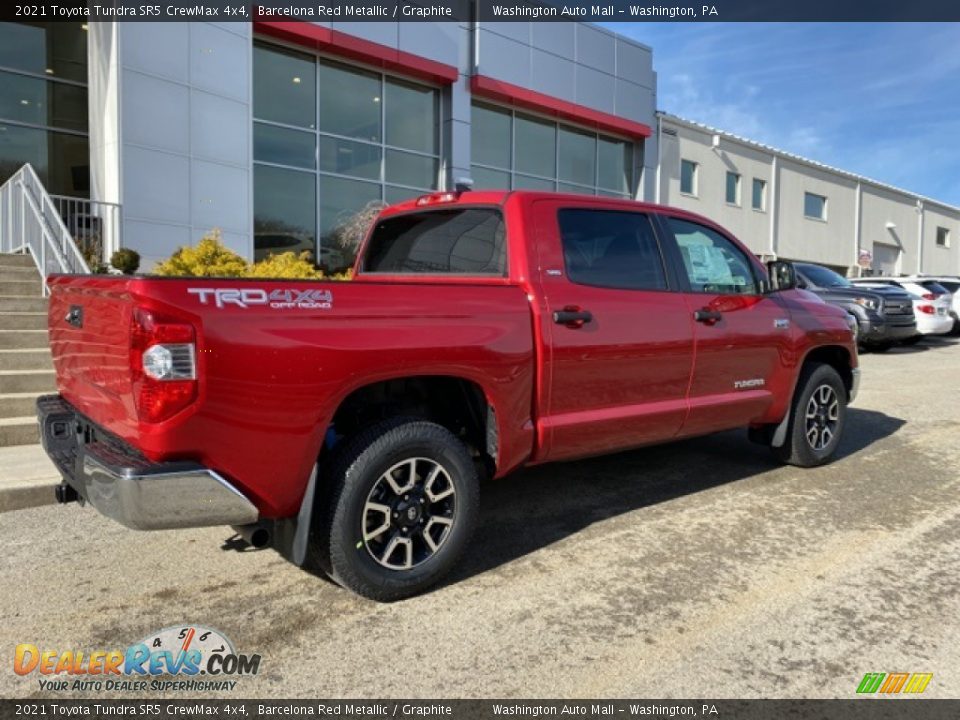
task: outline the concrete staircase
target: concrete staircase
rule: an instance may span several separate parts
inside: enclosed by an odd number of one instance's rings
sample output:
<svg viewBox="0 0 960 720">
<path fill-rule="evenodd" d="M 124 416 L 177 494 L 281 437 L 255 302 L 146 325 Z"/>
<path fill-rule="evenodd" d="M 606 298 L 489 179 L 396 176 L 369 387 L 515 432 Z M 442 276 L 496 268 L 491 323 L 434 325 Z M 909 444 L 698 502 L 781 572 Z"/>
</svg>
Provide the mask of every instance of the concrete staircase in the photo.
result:
<svg viewBox="0 0 960 720">
<path fill-rule="evenodd" d="M 42 281 L 30 255 L 0 254 L 0 447 L 36 444 L 39 440 L 34 404 L 37 396 L 55 391 L 55 381 L 47 334 L 47 300 L 42 297 Z"/>
</svg>

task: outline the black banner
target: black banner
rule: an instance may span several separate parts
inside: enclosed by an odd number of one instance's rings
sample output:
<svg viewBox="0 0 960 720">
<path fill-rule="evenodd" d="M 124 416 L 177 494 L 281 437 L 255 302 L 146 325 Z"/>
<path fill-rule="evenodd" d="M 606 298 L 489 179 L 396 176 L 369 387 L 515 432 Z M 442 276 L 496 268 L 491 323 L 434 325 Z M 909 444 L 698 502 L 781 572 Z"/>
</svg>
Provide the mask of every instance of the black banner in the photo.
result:
<svg viewBox="0 0 960 720">
<path fill-rule="evenodd" d="M 762 0 L 601 0 L 594 2 L 555 0 L 260 0 L 253 2 L 222 0 L 163 0 L 148 2 L 141 0 L 64 0 L 60 2 L 14 2 L 0 2 L 0 20 L 65 21 L 191 21 L 249 22 L 256 20 L 286 20 L 346 22 L 386 21 L 411 22 L 435 21 L 468 22 L 536 21 L 643 22 L 847 22 L 960 21 L 960 3 L 954 0 L 800 0 L 793 2 Z"/>
<path fill-rule="evenodd" d="M 915 698 L 860 699 L 850 700 L 516 700 L 148 700 L 0 700 L 0 718 L 146 717 L 159 718 L 230 718 L 299 717 L 351 718 L 360 720 L 450 718 L 456 720 L 488 720 L 518 718 L 588 718 L 592 720 L 607 718 L 697 718 L 725 720 L 789 720 L 795 718 L 827 720 L 955 720 L 960 714 L 960 700 L 930 700 Z"/>
</svg>

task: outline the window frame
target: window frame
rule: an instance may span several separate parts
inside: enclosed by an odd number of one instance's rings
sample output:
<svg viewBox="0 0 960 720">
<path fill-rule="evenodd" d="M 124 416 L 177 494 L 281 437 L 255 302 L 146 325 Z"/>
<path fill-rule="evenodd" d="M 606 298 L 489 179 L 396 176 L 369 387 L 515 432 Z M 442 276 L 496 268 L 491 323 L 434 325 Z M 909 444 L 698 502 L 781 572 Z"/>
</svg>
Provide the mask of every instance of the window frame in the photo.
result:
<svg viewBox="0 0 960 720">
<path fill-rule="evenodd" d="M 700 163 L 695 161 L 684 158 L 680 158 L 679 177 L 679 193 L 685 196 L 695 198 L 699 198 L 699 189 Z M 683 171 L 684 163 L 688 163 L 692 168 L 691 179 L 692 189 L 688 191 L 683 190 Z"/>
<path fill-rule="evenodd" d="M 701 296 L 709 295 L 728 296 L 753 297 L 763 296 L 768 279 L 756 257 L 730 234 L 718 226 L 675 213 L 657 213 L 662 231 L 662 237 L 667 238 L 670 258 L 683 293 Z M 682 256 L 678 239 L 671 225 L 671 220 L 687 222 L 715 232 L 729 243 L 735 251 L 739 253 L 749 268 L 756 291 L 755 293 L 727 293 L 698 290 L 693 287 Z"/>
<path fill-rule="evenodd" d="M 754 177 L 752 180 L 751 193 L 751 207 L 754 211 L 764 213 L 767 211 L 767 190 L 768 184 L 766 180 L 762 178 L 758 178 Z M 754 203 L 755 197 L 755 190 L 758 183 L 760 186 L 760 203 L 759 207 Z"/>
<path fill-rule="evenodd" d="M 803 200 L 803 215 L 805 219 L 827 223 L 828 219 L 828 210 L 829 198 L 825 196 L 805 190 Z M 820 216 L 811 215 L 807 214 L 807 196 L 822 199 L 822 212 Z"/>
<path fill-rule="evenodd" d="M 504 229 L 504 269 L 502 273 L 427 273 L 366 270 L 361 262 L 357 267 L 357 276 L 370 276 L 380 278 L 400 277 L 410 279 L 421 279 L 432 281 L 438 278 L 445 278 L 459 280 L 508 281 L 511 275 L 511 249 L 508 224 L 501 205 L 494 205 L 487 203 L 458 203 L 445 206 L 436 206 L 428 208 L 415 208 L 390 214 L 379 219 L 384 221 L 411 215 L 418 215 L 455 210 L 483 209 L 493 211 L 499 216 Z M 376 224 L 373 224 L 358 249 L 358 257 L 365 258 Z"/>
<path fill-rule="evenodd" d="M 742 178 L 741 174 L 727 169 L 725 176 L 725 198 L 727 206 L 742 208 Z M 734 179 L 734 200 L 731 201 L 729 195 L 729 185 L 731 177 Z"/>
<path fill-rule="evenodd" d="M 314 138 L 314 154 L 312 167 L 293 166 L 255 158 L 251 139 L 251 164 L 254 170 L 257 165 L 302 173 L 314 178 L 315 207 L 314 230 L 315 235 L 314 262 L 319 266 L 321 261 L 324 233 L 322 215 L 322 177 L 366 183 L 378 188 L 379 201 L 387 205 L 388 193 L 392 190 L 409 191 L 411 197 L 446 190 L 445 156 L 446 150 L 442 124 L 443 86 L 407 76 L 402 73 L 345 59 L 329 53 L 312 51 L 296 44 L 281 42 L 269 37 L 254 34 L 252 46 L 283 53 L 293 53 L 313 61 L 315 89 L 313 114 L 314 128 L 303 127 L 287 123 L 257 118 L 251 93 L 251 138 L 257 125 L 309 134 Z M 321 63 L 339 68 L 377 75 L 380 83 L 380 141 L 371 141 L 321 130 L 320 121 Z M 431 90 L 436 94 L 435 119 L 438 151 L 434 154 L 387 144 L 387 120 L 386 84 L 394 79 L 400 84 L 417 86 Z M 377 178 L 320 170 L 320 145 L 323 139 L 359 144 L 379 151 L 379 171 Z M 434 187 L 425 188 L 404 183 L 390 182 L 387 178 L 386 160 L 390 150 L 435 161 Z M 253 252 L 256 253 L 256 231 L 253 235 Z M 256 208 L 252 207 L 253 225 L 256 219 Z"/>
<path fill-rule="evenodd" d="M 509 190 L 529 190 L 516 186 L 517 177 L 525 177 L 552 184 L 552 189 L 543 191 L 562 193 L 567 192 L 584 194 L 595 197 L 611 197 L 617 199 L 636 200 L 641 175 L 637 171 L 637 143 L 631 138 L 600 132 L 593 128 L 559 120 L 555 117 L 524 109 L 519 109 L 474 97 L 471 101 L 471 108 L 479 105 L 485 109 L 509 115 L 510 124 L 509 155 L 510 168 L 506 168 L 475 161 L 471 156 L 471 166 L 490 172 L 504 173 L 508 176 L 510 185 Z M 553 125 L 554 157 L 554 176 L 550 177 L 517 170 L 516 131 L 518 116 Z M 566 180 L 560 178 L 560 132 L 564 127 L 576 133 L 592 135 L 594 140 L 594 182 L 592 186 Z M 625 143 L 631 148 L 629 192 L 624 193 L 600 186 L 600 139 Z M 560 189 L 561 185 L 574 190 Z"/>
<path fill-rule="evenodd" d="M 553 215 L 556 226 L 556 236 L 564 266 L 564 276 L 566 281 L 572 285 L 619 292 L 643 292 L 652 293 L 677 292 L 679 288 L 671 270 L 671 261 L 665 249 L 659 219 L 659 214 L 655 212 L 629 209 L 625 208 L 584 205 L 559 204 L 554 208 Z M 655 245 L 665 286 L 661 288 L 626 288 L 607 285 L 601 285 L 575 280 L 571 275 L 563 244 L 563 235 L 560 223 L 560 214 L 564 211 L 581 211 L 613 213 L 642 216 L 647 220 Z"/>
<path fill-rule="evenodd" d="M 935 246 L 940 248 L 949 249 L 951 245 L 951 233 L 949 228 L 937 225 L 936 227 L 935 240 Z M 941 230 L 942 234 L 943 242 L 940 242 L 941 238 Z"/>
</svg>

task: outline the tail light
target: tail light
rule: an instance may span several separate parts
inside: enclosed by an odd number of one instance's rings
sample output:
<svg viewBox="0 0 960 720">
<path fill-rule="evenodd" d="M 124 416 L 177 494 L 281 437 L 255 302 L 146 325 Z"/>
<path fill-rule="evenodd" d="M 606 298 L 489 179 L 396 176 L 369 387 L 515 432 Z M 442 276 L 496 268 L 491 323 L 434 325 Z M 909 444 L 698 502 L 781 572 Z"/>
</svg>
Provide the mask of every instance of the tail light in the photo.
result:
<svg viewBox="0 0 960 720">
<path fill-rule="evenodd" d="M 936 299 L 937 295 L 936 295 L 932 293 L 924 293 L 921 297 L 925 300 L 932 301 Z"/>
<path fill-rule="evenodd" d="M 920 304 L 917 309 L 922 313 L 931 315 L 935 314 L 934 306 L 930 305 Z"/>
<path fill-rule="evenodd" d="M 142 308 L 135 308 L 132 319 L 130 367 L 134 398 L 141 421 L 155 423 L 168 419 L 191 404 L 197 396 L 196 361 L 196 338 L 193 326 L 183 321 L 171 319 Z"/>
</svg>

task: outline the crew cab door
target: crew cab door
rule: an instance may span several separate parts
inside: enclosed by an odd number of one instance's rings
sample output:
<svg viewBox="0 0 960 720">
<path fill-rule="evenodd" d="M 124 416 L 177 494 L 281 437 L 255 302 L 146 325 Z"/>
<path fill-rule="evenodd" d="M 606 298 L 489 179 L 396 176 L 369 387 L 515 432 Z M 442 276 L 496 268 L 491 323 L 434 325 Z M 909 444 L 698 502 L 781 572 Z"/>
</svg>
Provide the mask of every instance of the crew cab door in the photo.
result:
<svg viewBox="0 0 960 720">
<path fill-rule="evenodd" d="M 678 432 L 687 413 L 686 396 L 693 363 L 693 322 L 683 295 L 676 291 L 677 279 L 663 255 L 652 218 L 611 201 L 609 207 L 594 199 L 581 203 L 559 200 L 538 200 L 533 205 L 537 239 L 539 283 L 545 307 L 539 318 L 543 352 L 539 426 L 541 451 L 536 459 L 551 460 L 604 452 L 669 439 Z"/>
<path fill-rule="evenodd" d="M 689 395 L 690 412 L 680 434 L 684 436 L 701 434 L 746 425 L 761 418 L 773 402 L 773 391 L 784 392 L 787 385 L 787 365 L 781 358 L 789 351 L 791 334 L 789 313 L 774 294 L 762 294 L 761 272 L 746 250 L 718 229 L 683 218 L 665 215 L 659 217 L 664 233 L 673 239 L 668 246 L 686 288 L 684 295 L 694 327 L 696 357 Z"/>
</svg>

